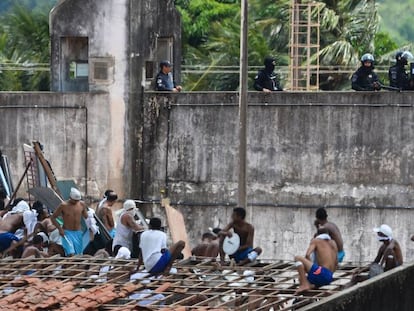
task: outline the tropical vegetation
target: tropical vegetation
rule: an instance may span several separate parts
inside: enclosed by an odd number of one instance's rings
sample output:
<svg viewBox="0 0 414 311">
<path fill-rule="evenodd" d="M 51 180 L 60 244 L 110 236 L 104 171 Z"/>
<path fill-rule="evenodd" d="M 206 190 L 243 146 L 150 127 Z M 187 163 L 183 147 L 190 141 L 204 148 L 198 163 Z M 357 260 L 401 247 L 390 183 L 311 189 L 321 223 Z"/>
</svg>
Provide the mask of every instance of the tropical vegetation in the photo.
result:
<svg viewBox="0 0 414 311">
<path fill-rule="evenodd" d="M 414 40 L 414 33 L 409 24 L 414 6 L 414 0 L 383 0 L 379 3 L 372 0 L 320 0 L 321 26 L 321 47 L 319 55 L 313 55 L 314 61 L 318 57 L 322 66 L 356 67 L 361 54 L 368 52 L 374 53 L 379 61 L 387 64 L 396 50 Z M 185 88 L 189 90 L 236 90 L 238 86 L 240 11 L 240 0 L 174 0 L 182 16 L 183 32 L 183 77 Z M 58 0 L 1 0 L 0 8 L 0 90 L 47 90 L 49 86 L 49 74 L 41 68 L 49 63 L 49 43 L 48 14 L 51 7 Z M 291 0 L 249 0 L 249 61 L 251 80 L 266 55 L 275 55 L 279 66 L 287 66 L 289 62 L 290 21 L 290 10 Z M 321 76 L 321 89 L 341 89 L 349 86 L 349 74 L 326 74 Z M 286 79 L 286 72 L 281 73 Z"/>
</svg>

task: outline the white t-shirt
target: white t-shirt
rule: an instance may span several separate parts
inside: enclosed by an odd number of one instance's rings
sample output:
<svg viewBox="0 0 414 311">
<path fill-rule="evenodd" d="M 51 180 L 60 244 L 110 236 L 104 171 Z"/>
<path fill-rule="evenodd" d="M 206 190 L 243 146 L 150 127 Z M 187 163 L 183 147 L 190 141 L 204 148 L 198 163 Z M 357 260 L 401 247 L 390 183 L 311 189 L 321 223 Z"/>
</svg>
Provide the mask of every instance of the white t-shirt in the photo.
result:
<svg viewBox="0 0 414 311">
<path fill-rule="evenodd" d="M 149 230 L 142 233 L 140 239 L 140 247 L 142 252 L 142 256 L 146 270 L 149 271 L 152 269 L 162 256 L 161 250 L 167 248 L 167 237 L 165 233 L 159 230 Z"/>
</svg>

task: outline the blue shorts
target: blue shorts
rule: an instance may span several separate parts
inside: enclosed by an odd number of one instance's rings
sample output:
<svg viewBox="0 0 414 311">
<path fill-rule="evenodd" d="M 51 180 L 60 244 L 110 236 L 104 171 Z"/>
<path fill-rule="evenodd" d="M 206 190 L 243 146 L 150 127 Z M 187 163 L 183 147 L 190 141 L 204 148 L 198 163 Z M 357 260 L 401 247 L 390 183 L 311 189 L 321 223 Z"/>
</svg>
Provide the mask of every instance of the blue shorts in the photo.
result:
<svg viewBox="0 0 414 311">
<path fill-rule="evenodd" d="M 343 251 L 338 251 L 337 257 L 338 261 L 338 263 L 339 263 L 343 262 L 343 260 L 345 256 L 345 252 L 342 250 Z"/>
<path fill-rule="evenodd" d="M 307 278 L 309 282 L 317 287 L 328 285 L 333 281 L 333 273 L 328 269 L 324 267 L 313 264 L 308 274 Z"/>
<path fill-rule="evenodd" d="M 109 234 L 112 238 L 113 239 L 114 238 L 116 233 L 116 229 L 114 228 L 110 230 L 109 233 Z"/>
<path fill-rule="evenodd" d="M 74 255 L 78 255 L 83 253 L 83 232 L 81 231 L 76 231 L 68 230 L 64 230 L 65 235 L 62 239 L 62 245 L 64 249 L 66 256 Z"/>
<path fill-rule="evenodd" d="M 19 241 L 20 239 L 16 236 L 13 234 L 9 232 L 5 232 L 5 233 L 0 234 L 0 252 L 2 252 L 9 248 L 11 245 L 13 241 Z"/>
<path fill-rule="evenodd" d="M 253 251 L 253 248 L 250 247 L 246 249 L 241 251 L 238 251 L 229 257 L 233 258 L 237 263 L 238 263 L 248 258 L 248 254 Z"/>
<path fill-rule="evenodd" d="M 150 273 L 155 274 L 161 273 L 165 271 L 166 267 L 170 264 L 172 258 L 170 253 L 169 250 L 166 250 L 158 261 L 150 271 Z"/>
</svg>

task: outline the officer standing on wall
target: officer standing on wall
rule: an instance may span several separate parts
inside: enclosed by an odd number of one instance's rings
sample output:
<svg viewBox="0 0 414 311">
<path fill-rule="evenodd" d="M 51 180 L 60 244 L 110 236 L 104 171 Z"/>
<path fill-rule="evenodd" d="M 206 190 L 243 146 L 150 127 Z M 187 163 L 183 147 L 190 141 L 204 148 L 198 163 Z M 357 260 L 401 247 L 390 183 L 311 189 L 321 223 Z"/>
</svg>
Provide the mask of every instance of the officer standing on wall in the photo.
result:
<svg viewBox="0 0 414 311">
<path fill-rule="evenodd" d="M 167 61 L 162 61 L 160 64 L 160 71 L 157 75 L 156 78 L 155 91 L 160 91 L 181 92 L 182 88 L 181 86 L 177 86 L 173 78 L 172 71 L 171 73 L 172 67 L 171 62 Z"/>
<path fill-rule="evenodd" d="M 377 74 L 373 71 L 374 67 L 374 58 L 372 54 L 366 52 L 361 58 L 361 65 L 358 69 L 352 76 L 352 89 L 358 91 L 380 91 L 381 87 Z"/>
<path fill-rule="evenodd" d="M 408 51 L 400 51 L 396 53 L 396 64 L 389 68 L 389 78 L 390 86 L 393 87 L 398 88 L 402 90 L 407 90 L 414 89 L 410 85 L 410 81 L 409 76 L 406 71 L 405 67 L 408 63 L 408 59 L 414 59 L 413 55 Z"/>
<path fill-rule="evenodd" d="M 276 61 L 273 57 L 266 57 L 264 61 L 264 68 L 259 71 L 255 78 L 254 85 L 255 90 L 260 91 L 264 91 L 262 92 L 269 93 L 275 91 L 284 91 L 280 84 L 280 80 L 278 75 L 274 72 Z"/>
</svg>

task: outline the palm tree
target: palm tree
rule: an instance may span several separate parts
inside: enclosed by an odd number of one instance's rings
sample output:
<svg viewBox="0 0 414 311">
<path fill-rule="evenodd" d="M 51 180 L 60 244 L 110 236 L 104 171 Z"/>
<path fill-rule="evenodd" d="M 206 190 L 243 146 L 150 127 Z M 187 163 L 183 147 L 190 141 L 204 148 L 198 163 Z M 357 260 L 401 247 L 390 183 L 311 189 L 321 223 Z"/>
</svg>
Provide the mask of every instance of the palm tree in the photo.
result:
<svg viewBox="0 0 414 311">
<path fill-rule="evenodd" d="M 38 64 L 49 63 L 49 39 L 48 10 L 31 10 L 26 7 L 16 5 L 11 12 L 1 18 L 0 39 L 1 37 L 0 48 L 0 57 L 2 63 L 11 63 L 19 67 L 27 68 L 27 70 L 16 72 L 10 72 L 2 71 L 0 80 L 5 82 L 10 75 L 14 76 L 21 83 L 5 84 L 0 84 L 2 90 L 28 90 L 40 91 L 49 90 L 49 71 L 30 71 L 30 68 L 34 68 Z"/>
</svg>

